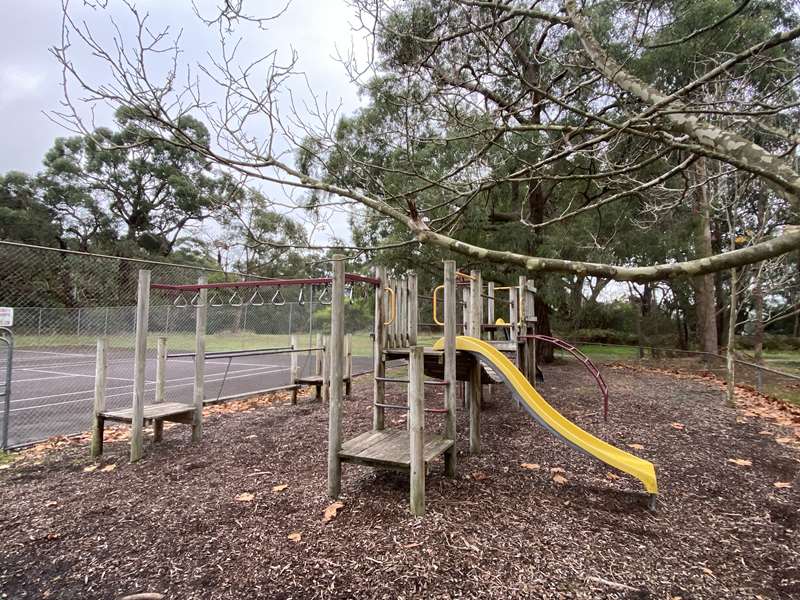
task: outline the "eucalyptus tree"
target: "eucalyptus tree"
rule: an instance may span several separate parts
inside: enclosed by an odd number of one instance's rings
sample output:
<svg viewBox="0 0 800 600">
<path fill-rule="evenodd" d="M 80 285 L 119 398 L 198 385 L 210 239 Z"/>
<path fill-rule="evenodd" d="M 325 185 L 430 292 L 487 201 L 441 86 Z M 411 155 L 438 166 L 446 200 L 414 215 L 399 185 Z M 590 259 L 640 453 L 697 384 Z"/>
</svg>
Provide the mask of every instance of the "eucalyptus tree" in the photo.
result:
<svg viewBox="0 0 800 600">
<path fill-rule="evenodd" d="M 697 249 L 697 256 L 670 256 L 659 262 L 616 255 L 607 244 L 591 252 L 591 229 L 578 227 L 581 219 L 615 210 L 622 215 L 618 231 L 690 204 L 711 180 L 734 173 L 759 181 L 769 192 L 770 201 L 786 202 L 795 212 L 800 200 L 800 177 L 790 158 L 797 142 L 799 18 L 795 7 L 769 2 L 705 0 L 703 10 L 691 10 L 692 3 L 675 1 L 543 0 L 535 2 L 468 0 L 405 2 L 355 0 L 351 5 L 374 49 L 369 65 L 350 63 L 353 79 L 392 86 L 393 116 L 367 135 L 331 127 L 335 115 L 316 104 L 317 126 L 305 115 L 285 115 L 280 97 L 291 83 L 295 62 L 282 63 L 274 53 L 251 65 L 236 65 L 229 53 L 206 68 L 207 81 L 221 86 L 222 102 L 206 102 L 199 77 L 179 86 L 180 43 L 165 29 L 156 29 L 133 7 L 134 34 L 129 45 L 109 46 L 99 34 L 81 25 L 76 10 L 65 2 L 63 43 L 52 50 L 64 68 L 66 90 L 79 86 L 91 102 L 110 102 L 137 113 L 145 135 L 189 151 L 245 175 L 309 191 L 308 207 L 332 197 L 394 220 L 406 238 L 391 243 L 420 244 L 535 274 L 547 272 L 641 282 L 703 275 L 766 260 L 799 248 L 800 230 L 782 224 L 769 236 L 732 251 Z M 684 69 L 672 79 L 658 57 L 688 43 L 706 52 L 702 68 Z M 469 217 L 511 223 L 525 234 L 510 241 L 507 232 L 494 237 L 470 236 L 470 228 L 457 226 Z M 70 59 L 74 44 L 86 46 L 95 59 L 110 69 L 110 81 L 95 81 Z M 236 28 L 242 2 L 223 4 L 219 17 L 211 19 L 225 42 Z M 191 113 L 200 114 L 213 130 L 213 144 L 182 134 L 181 123 Z M 175 66 L 159 81 L 149 76 L 148 62 L 159 59 L 172 52 Z M 67 98 L 59 116 L 74 127 L 81 127 L 84 109 Z M 573 243 L 548 248 L 547 238 L 560 236 Z M 246 22 L 268 26 L 270 15 L 259 21 L 248 12 Z M 380 242 L 368 250 L 386 249 Z M 300 159 L 287 159 L 287 149 Z"/>
</svg>

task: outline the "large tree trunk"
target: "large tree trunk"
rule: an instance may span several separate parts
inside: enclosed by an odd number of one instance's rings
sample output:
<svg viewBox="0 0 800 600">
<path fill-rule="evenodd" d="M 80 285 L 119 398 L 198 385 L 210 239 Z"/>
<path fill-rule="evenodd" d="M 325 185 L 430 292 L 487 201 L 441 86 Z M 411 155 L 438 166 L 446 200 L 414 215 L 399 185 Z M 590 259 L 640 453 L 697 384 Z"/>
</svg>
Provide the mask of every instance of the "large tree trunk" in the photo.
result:
<svg viewBox="0 0 800 600">
<path fill-rule="evenodd" d="M 714 274 L 708 274 L 694 278 L 693 283 L 695 294 L 695 303 L 697 330 L 697 341 L 700 351 L 716 354 L 718 338 L 716 316 L 716 300 Z M 694 222 L 695 258 L 705 258 L 713 255 L 711 230 L 710 207 L 706 185 L 701 185 L 696 188 L 695 196 L 696 200 Z M 705 159 L 699 159 L 695 165 L 694 175 L 695 183 L 705 181 L 706 177 Z"/>
</svg>

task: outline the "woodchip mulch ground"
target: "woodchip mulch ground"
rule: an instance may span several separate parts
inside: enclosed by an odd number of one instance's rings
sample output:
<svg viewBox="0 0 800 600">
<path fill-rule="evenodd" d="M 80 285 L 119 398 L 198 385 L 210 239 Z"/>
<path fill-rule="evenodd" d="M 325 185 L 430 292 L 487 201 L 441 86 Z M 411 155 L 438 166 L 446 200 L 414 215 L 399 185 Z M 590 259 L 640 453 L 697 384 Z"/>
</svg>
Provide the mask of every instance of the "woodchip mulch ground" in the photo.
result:
<svg viewBox="0 0 800 600">
<path fill-rule="evenodd" d="M 612 393 L 609 423 L 602 422 L 598 392 L 580 366 L 571 364 L 547 367 L 541 392 L 554 406 L 587 430 L 656 463 L 662 493 L 655 514 L 645 509 L 639 483 L 560 443 L 515 407 L 507 392 L 497 385 L 483 412 L 483 453 L 476 457 L 461 452 L 458 479 L 446 479 L 438 462 L 427 478 L 427 515 L 420 520 L 407 511 L 407 476 L 344 465 L 343 505 L 335 518 L 325 523 L 327 409 L 307 398 L 292 408 L 279 397 L 241 404 L 208 416 L 203 442 L 191 446 L 188 428 L 176 425 L 138 464 L 128 464 L 126 442 L 108 442 L 105 456 L 93 470 L 85 441 L 57 441 L 29 451 L 0 472 L 0 598 L 114 599 L 137 592 L 160 593 L 165 599 L 342 598 L 698 598 L 800 598 L 800 476 L 800 457 L 794 432 L 784 423 L 726 406 L 720 387 L 713 381 L 617 367 L 604 369 Z M 370 428 L 371 381 L 361 378 L 345 408 L 345 434 L 354 435 Z M 467 415 L 461 413 L 459 442 L 463 450 Z M 391 413 L 394 428 L 403 426 L 403 414 Z M 436 416 L 428 417 L 429 428 L 439 427 Z M 401 388 L 393 400 L 404 401 Z"/>
</svg>

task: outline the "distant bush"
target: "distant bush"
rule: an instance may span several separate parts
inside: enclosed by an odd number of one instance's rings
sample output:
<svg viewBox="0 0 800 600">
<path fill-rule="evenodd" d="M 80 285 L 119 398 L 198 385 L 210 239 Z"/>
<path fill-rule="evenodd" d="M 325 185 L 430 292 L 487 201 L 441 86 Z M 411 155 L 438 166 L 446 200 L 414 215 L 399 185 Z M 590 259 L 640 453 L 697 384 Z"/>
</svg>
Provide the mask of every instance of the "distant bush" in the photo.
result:
<svg viewBox="0 0 800 600">
<path fill-rule="evenodd" d="M 800 338 L 786 335 L 765 334 L 764 339 L 764 350 L 777 351 L 800 351 Z M 754 336 L 750 335 L 736 337 L 736 346 L 743 349 L 751 350 L 754 348 L 755 340 Z"/>
<path fill-rule="evenodd" d="M 564 334 L 565 337 L 572 341 L 576 341 L 600 343 L 612 344 L 633 345 L 637 344 L 637 336 L 631 333 L 609 329 L 589 328 L 581 329 L 574 332 Z"/>
</svg>

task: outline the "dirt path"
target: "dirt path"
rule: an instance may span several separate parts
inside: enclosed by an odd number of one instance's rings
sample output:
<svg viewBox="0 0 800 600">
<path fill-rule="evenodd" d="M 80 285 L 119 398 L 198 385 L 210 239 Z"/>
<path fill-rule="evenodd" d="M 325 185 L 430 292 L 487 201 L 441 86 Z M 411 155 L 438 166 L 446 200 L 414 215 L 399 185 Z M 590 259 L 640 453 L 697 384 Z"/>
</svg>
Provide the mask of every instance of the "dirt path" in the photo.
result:
<svg viewBox="0 0 800 600">
<path fill-rule="evenodd" d="M 684 598 L 800 598 L 800 452 L 782 441 L 787 431 L 755 417 L 746 418 L 725 405 L 719 389 L 704 382 L 615 369 L 605 373 L 611 389 L 611 418 L 603 424 L 596 387 L 577 365 L 547 368 L 542 394 L 561 411 L 598 436 L 620 446 L 639 445 L 633 452 L 656 463 L 662 495 L 655 515 L 644 508 L 638 482 L 562 445 L 518 410 L 499 387 L 483 412 L 483 454 L 473 457 L 460 454 L 459 478 L 448 481 L 437 463 L 427 479 L 427 517 L 418 521 L 407 512 L 407 478 L 401 475 L 344 465 L 343 506 L 334 520 L 324 524 L 327 412 L 309 399 L 294 407 L 277 404 L 208 418 L 204 441 L 192 447 L 185 427 L 168 430 L 164 443 L 135 466 L 127 463 L 127 443 L 109 443 L 103 463 L 90 473 L 86 446 L 69 445 L 53 453 L 28 455 L 0 473 L 0 590 L 9 598 L 116 598 L 136 592 L 161 592 L 167 599 L 232 598 Z M 370 382 L 362 377 L 345 409 L 345 430 L 348 437 L 370 428 Z M 460 440 L 462 450 L 467 416 L 460 414 Z M 393 426 L 403 426 L 402 414 L 392 413 Z M 567 479 L 556 484 L 554 473 Z"/>
</svg>

